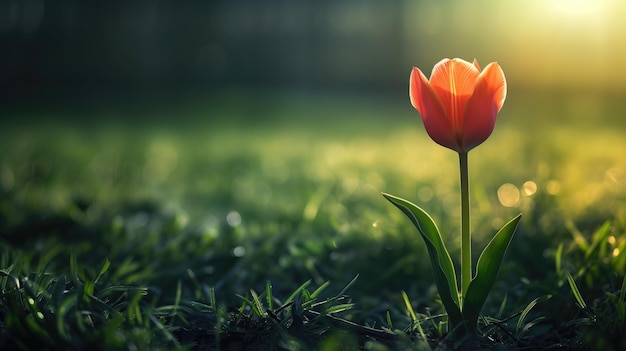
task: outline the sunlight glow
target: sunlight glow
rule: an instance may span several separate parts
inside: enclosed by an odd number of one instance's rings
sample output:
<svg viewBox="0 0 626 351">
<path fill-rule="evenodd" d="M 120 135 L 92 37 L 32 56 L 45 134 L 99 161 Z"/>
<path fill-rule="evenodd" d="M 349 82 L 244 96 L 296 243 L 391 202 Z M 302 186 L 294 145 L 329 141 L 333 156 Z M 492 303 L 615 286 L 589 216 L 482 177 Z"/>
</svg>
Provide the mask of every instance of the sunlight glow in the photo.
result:
<svg viewBox="0 0 626 351">
<path fill-rule="evenodd" d="M 614 0 L 512 0 L 502 1 L 488 10 L 467 1 L 455 0 L 448 2 L 416 2 L 415 17 L 407 28 L 408 47 L 413 47 L 416 41 L 438 44 L 430 46 L 427 58 L 432 62 L 438 57 L 446 57 L 452 54 L 477 58 L 481 60 L 497 60 L 502 66 L 511 85 L 553 89 L 566 87 L 572 88 L 620 90 L 626 87 L 626 66 L 617 63 L 626 60 L 626 21 L 626 1 Z M 489 15 L 489 22 L 483 19 Z"/>
<path fill-rule="evenodd" d="M 549 0 L 549 2 L 555 10 L 562 13 L 577 16 L 585 16 L 596 15 L 606 10 L 607 1 L 599 0 Z"/>
</svg>

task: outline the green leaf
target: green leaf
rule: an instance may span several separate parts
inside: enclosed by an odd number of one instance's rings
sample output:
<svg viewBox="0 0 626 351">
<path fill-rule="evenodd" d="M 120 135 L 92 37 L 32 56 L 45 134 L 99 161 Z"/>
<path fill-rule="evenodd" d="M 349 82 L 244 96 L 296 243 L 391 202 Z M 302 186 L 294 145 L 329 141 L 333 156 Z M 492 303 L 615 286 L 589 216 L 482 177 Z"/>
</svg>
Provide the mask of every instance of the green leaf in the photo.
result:
<svg viewBox="0 0 626 351">
<path fill-rule="evenodd" d="M 389 194 L 383 193 L 382 195 L 404 213 L 408 217 L 418 230 L 425 242 L 429 253 L 437 287 L 444 306 L 447 312 L 453 327 L 460 323 L 462 319 L 459 303 L 458 291 L 454 266 L 451 258 L 446 248 L 440 233 L 436 225 L 430 216 L 423 210 L 409 201 L 403 199 Z"/>
<path fill-rule="evenodd" d="M 505 252 L 512 239 L 514 233 L 521 218 L 521 213 L 504 225 L 495 235 L 485 248 L 480 256 L 477 264 L 476 273 L 469 286 L 463 304 L 463 319 L 468 323 L 467 325 L 470 330 L 475 329 L 479 314 L 494 283 L 502 261 Z"/>
</svg>

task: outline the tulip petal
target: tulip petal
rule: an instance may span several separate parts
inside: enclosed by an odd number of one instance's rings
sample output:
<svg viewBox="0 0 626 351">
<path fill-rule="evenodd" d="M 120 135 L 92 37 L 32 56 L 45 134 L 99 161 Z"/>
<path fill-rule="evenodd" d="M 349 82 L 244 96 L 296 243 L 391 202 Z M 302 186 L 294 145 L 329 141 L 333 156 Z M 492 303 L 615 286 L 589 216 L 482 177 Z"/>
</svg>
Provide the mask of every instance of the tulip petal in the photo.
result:
<svg viewBox="0 0 626 351">
<path fill-rule="evenodd" d="M 426 130 L 428 134 L 434 141 L 443 146 L 456 150 L 457 148 L 457 141 L 452 129 L 444 107 L 436 92 L 421 71 L 417 68 L 413 68 L 410 76 L 409 89 L 409 94 L 412 105 L 417 109 L 421 116 Z"/>
<path fill-rule="evenodd" d="M 436 64 L 434 68 L 430 79 L 430 83 L 437 93 L 445 109 L 455 136 L 456 135 L 458 147 L 454 149 L 457 150 L 461 147 L 461 137 L 464 123 L 463 116 L 467 101 L 473 93 L 475 84 L 480 72 L 475 65 L 464 60 L 455 58 L 451 60 L 445 59 Z"/>
<path fill-rule="evenodd" d="M 477 62 L 477 59 L 474 59 L 473 64 L 480 72 L 481 70 L 478 60 Z"/>
<path fill-rule="evenodd" d="M 492 62 L 486 67 L 479 77 L 477 81 L 477 85 L 485 85 L 489 87 L 489 89 L 493 90 L 493 101 L 497 107 L 497 111 L 499 111 L 503 105 L 506 97 L 507 89 L 505 77 L 503 72 L 500 66 L 496 62 Z"/>
<path fill-rule="evenodd" d="M 468 151 L 485 141 L 491 134 L 495 125 L 497 114 L 502 106 L 506 97 L 506 83 L 503 71 L 497 63 L 490 63 L 479 75 L 472 95 L 467 102 L 464 113 L 463 138 L 463 151 Z"/>
</svg>

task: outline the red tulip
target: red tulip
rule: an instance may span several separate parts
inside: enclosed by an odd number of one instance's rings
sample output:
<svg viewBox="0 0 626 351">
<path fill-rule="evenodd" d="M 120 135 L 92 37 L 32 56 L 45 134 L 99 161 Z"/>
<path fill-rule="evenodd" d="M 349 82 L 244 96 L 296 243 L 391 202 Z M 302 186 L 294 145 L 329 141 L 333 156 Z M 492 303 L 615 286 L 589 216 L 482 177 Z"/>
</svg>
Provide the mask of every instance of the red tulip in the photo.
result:
<svg viewBox="0 0 626 351">
<path fill-rule="evenodd" d="M 506 83 L 503 71 L 497 63 L 489 63 L 482 72 L 477 61 L 472 64 L 461 59 L 442 59 L 434 67 L 429 81 L 419 69 L 414 67 L 411 73 L 409 87 L 409 92 L 411 103 L 420 113 L 426 130 L 429 135 L 436 143 L 460 153 L 467 152 L 485 141 L 493 131 L 497 115 L 503 104 L 506 96 Z"/>
</svg>

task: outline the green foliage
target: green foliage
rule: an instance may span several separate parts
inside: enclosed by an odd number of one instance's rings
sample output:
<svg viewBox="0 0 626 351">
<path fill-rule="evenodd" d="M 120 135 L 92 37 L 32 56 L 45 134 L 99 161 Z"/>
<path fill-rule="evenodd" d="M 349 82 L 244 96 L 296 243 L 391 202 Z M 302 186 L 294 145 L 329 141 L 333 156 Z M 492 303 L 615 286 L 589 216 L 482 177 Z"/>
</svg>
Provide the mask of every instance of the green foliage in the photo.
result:
<svg viewBox="0 0 626 351">
<path fill-rule="evenodd" d="M 573 258 L 583 258 L 584 265 L 577 266 L 576 274 L 572 275 L 569 271 L 564 271 L 563 275 L 568 284 L 571 295 L 582 313 L 582 316 L 577 316 L 574 320 L 582 326 L 581 337 L 584 342 L 594 348 L 610 350 L 620 350 L 626 347 L 623 336 L 626 329 L 625 311 L 626 301 L 626 273 L 621 265 L 621 251 L 615 249 L 614 227 L 612 227 L 610 222 L 606 222 L 595 230 L 589 240 L 571 224 L 570 225 L 574 239 L 570 246 L 569 255 Z M 594 284 L 605 284 L 600 290 Z M 562 259 L 561 255 L 556 255 L 557 263 Z M 568 267 L 574 267 L 571 262 L 566 262 Z M 587 284 L 576 283 L 577 279 Z"/>
<path fill-rule="evenodd" d="M 459 303 L 459 295 L 454 268 L 452 261 L 437 227 L 429 215 L 417 206 L 403 199 L 383 193 L 384 197 L 401 210 L 411 221 L 419 231 L 427 246 L 436 283 L 444 306 L 450 320 L 451 330 L 458 328 L 462 323 L 471 333 L 476 331 L 479 314 L 493 285 L 505 252 L 512 238 L 521 216 L 520 214 L 503 226 L 486 246 L 478 261 L 476 273 L 471 282 L 464 300 L 462 304 Z M 412 319 L 415 320 L 415 314 L 411 313 Z"/>
<path fill-rule="evenodd" d="M 178 342 L 163 324 L 163 320 L 153 315 L 154 305 L 145 299 L 149 294 L 149 289 L 140 287 L 117 285 L 101 281 L 111 264 L 107 260 L 95 275 L 83 266 L 79 273 L 76 269 L 79 265 L 72 258 L 72 272 L 68 274 L 55 275 L 45 271 L 25 272 L 22 268 L 24 259 L 6 249 L 2 249 L 3 260 L 9 260 L 14 263 L 0 271 L 0 286 L 2 290 L 0 298 L 1 313 L 4 317 L 2 327 L 8 347 L 12 344 L 23 349 L 39 349 L 43 348 L 58 349 L 109 349 L 113 350 L 146 349 L 159 345 L 174 347 L 180 346 Z"/>
<path fill-rule="evenodd" d="M 70 124 L 45 111 L 49 122 L 16 123 L 0 128 L 0 349 L 214 349 L 252 334 L 252 340 L 277 343 L 286 349 L 331 348 L 340 340 L 366 350 L 449 350 L 455 347 L 449 338 L 443 305 L 432 282 L 427 245 L 414 235 L 405 235 L 413 229 L 400 212 L 379 199 L 382 190 L 415 195 L 437 223 L 452 257 L 459 252 L 459 242 L 444 233 L 458 233 L 456 160 L 421 133 L 411 108 L 394 104 L 384 106 L 302 99 L 298 102 L 262 100 L 264 108 L 247 111 L 238 98 L 211 101 L 210 105 L 180 108 L 176 113 L 198 115 L 193 123 L 173 125 L 136 121 L 123 124 L 90 124 L 90 113 L 79 113 Z M 525 213 L 478 320 L 479 346 L 485 349 L 542 349 L 536 346 L 563 345 L 563 349 L 620 349 L 626 268 L 624 137 L 618 127 L 594 126 L 582 130 L 572 125 L 551 125 L 538 117 L 536 123 L 520 123 L 528 113 L 511 108 L 496 134 L 476 151 L 470 177 L 482 179 L 472 187 L 474 236 L 478 244 L 490 241 L 493 231 L 519 212 Z M 508 182 L 518 190 L 519 201 L 510 207 L 502 207 L 497 189 Z M 589 310 L 580 310 L 565 276 L 570 272 Z M 342 294 L 343 287 L 358 274 L 359 278 Z M 244 119 L 253 112 L 254 122 Z M 225 116 L 221 123 L 212 116 Z"/>
</svg>

